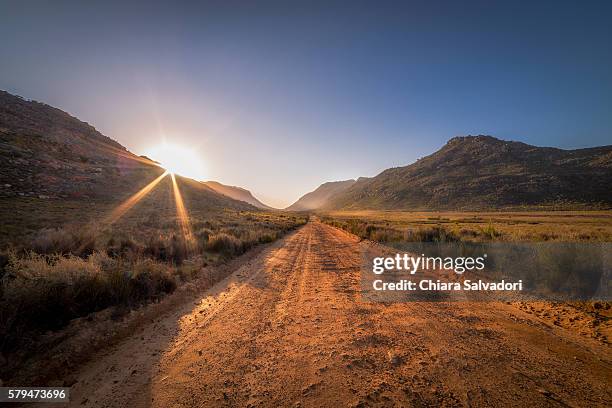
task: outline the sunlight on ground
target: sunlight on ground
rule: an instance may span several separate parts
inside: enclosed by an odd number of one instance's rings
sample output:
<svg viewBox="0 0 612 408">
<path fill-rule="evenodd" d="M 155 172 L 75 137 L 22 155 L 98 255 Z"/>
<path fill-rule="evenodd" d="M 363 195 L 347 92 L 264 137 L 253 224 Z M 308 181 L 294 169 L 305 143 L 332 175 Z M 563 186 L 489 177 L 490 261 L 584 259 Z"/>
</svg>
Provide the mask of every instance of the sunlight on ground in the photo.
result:
<svg viewBox="0 0 612 408">
<path fill-rule="evenodd" d="M 158 177 L 117 207 L 113 211 L 105 221 L 105 223 L 112 224 L 120 218 L 145 196 L 156 187 L 163 178 L 168 175 L 168 171 L 166 171 Z"/>
<path fill-rule="evenodd" d="M 156 187 L 162 179 L 169 175 L 171 176 L 173 193 L 175 200 L 176 209 L 178 222 L 188 250 L 193 250 L 193 235 L 187 210 L 185 207 L 176 179 L 175 174 L 166 170 L 165 172 L 152 181 L 113 210 L 110 215 L 106 218 L 105 223 L 109 225 L 114 223 L 118 220 Z"/>
<path fill-rule="evenodd" d="M 174 173 L 171 173 L 171 177 L 173 186 L 173 191 L 175 200 L 178 219 L 181 229 L 183 236 L 188 247 L 188 249 L 192 249 L 193 242 L 193 238 L 189 219 L 188 214 L 183 201 Z"/>
</svg>

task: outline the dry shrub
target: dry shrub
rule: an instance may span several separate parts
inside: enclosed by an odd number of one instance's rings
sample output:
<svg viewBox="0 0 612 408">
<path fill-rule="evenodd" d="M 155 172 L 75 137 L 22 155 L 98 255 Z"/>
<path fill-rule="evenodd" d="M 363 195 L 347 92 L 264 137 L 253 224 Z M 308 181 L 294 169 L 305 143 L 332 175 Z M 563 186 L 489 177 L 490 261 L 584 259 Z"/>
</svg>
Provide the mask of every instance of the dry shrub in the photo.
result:
<svg viewBox="0 0 612 408">
<path fill-rule="evenodd" d="M 377 225 L 361 220 L 357 219 L 337 220 L 328 218 L 323 218 L 324 222 L 335 227 L 343 229 L 363 239 L 367 239 L 380 242 L 399 242 L 403 241 L 412 242 L 453 242 L 458 241 L 462 238 L 452 231 L 441 226 L 436 226 L 429 228 L 419 228 L 415 230 L 408 230 L 404 232 L 391 227 Z"/>
<path fill-rule="evenodd" d="M 403 233 L 397 230 L 390 228 L 382 228 L 379 227 L 371 229 L 368 235 L 368 239 L 375 241 L 382 242 L 397 242 L 403 240 Z"/>
<path fill-rule="evenodd" d="M 502 233 L 496 229 L 492 223 L 488 223 L 486 227 L 480 227 L 480 232 L 483 237 L 488 240 L 493 240 L 498 238 L 502 236 Z"/>
<path fill-rule="evenodd" d="M 128 280 L 129 295 L 124 301 L 141 303 L 150 299 L 155 298 L 161 295 L 173 292 L 176 288 L 176 281 L 170 270 L 166 265 L 160 264 L 148 259 L 137 261 L 132 267 L 131 275 Z"/>
<path fill-rule="evenodd" d="M 137 305 L 171 292 L 177 287 L 172 268 L 151 260 L 139 260 L 133 263 L 127 263 L 114 259 L 103 253 L 95 252 L 86 259 L 74 256 L 46 255 L 30 253 L 22 257 L 10 254 L 6 271 L 0 282 L 2 288 L 0 302 L 0 347 L 3 351 L 10 350 L 24 336 L 64 327 L 71 319 L 84 316 L 114 305 Z"/>
<path fill-rule="evenodd" d="M 228 233 L 221 233 L 215 234 L 209 237 L 207 248 L 208 250 L 226 255 L 227 256 L 234 256 L 240 254 L 244 252 L 244 247 L 242 241 L 232 235 L 226 234 Z"/>
<path fill-rule="evenodd" d="M 143 248 L 130 237 L 118 237 L 120 238 L 111 237 L 108 241 L 106 247 L 106 253 L 110 256 L 115 258 L 122 257 L 131 259 L 135 259 L 143 253 Z"/>
<path fill-rule="evenodd" d="M 31 246 L 33 250 L 41 254 L 61 254 L 66 255 L 71 254 L 79 256 L 86 256 L 91 254 L 95 251 L 96 234 L 94 228 L 69 229 L 65 228 L 59 228 L 55 229 L 42 229 L 31 242 Z"/>
<path fill-rule="evenodd" d="M 435 226 L 430 228 L 420 228 L 416 230 L 408 230 L 406 233 L 405 240 L 411 242 L 455 242 L 460 240 L 460 237 L 452 231 L 449 230 L 441 226 Z"/>
<path fill-rule="evenodd" d="M 278 239 L 279 234 L 274 232 L 270 232 L 268 233 L 264 233 L 260 235 L 258 239 L 259 243 L 269 243 L 274 241 L 277 239 Z"/>
<path fill-rule="evenodd" d="M 172 263 L 180 266 L 188 256 L 188 250 L 184 239 L 174 234 L 168 237 L 160 235 L 156 235 L 150 238 L 143 251 L 145 255 L 155 260 Z"/>
<path fill-rule="evenodd" d="M 200 273 L 202 263 L 188 259 L 191 254 L 181 235 L 156 233 L 141 235 L 138 230 L 114 232 L 100 252 L 94 251 L 97 233 L 93 228 L 73 229 L 64 228 L 42 230 L 32 242 L 33 252 L 13 252 L 0 255 L 0 350 L 9 352 L 25 345 L 38 334 L 63 327 L 71 320 L 113 306 L 123 310 L 158 298 L 174 290 L 178 280 L 188 280 Z M 199 253 L 215 253 L 213 260 L 224 260 L 241 254 L 254 245 L 273 241 L 286 232 L 305 222 L 305 218 L 292 218 L 282 222 L 261 221 L 265 218 L 255 213 L 253 223 L 211 221 L 199 222 L 194 234 Z M 210 283 L 218 282 L 222 275 L 209 276 Z M 159 226 L 162 222 L 150 217 L 149 224 Z"/>
<path fill-rule="evenodd" d="M 202 252 L 206 250 L 210 236 L 213 235 L 213 231 L 207 228 L 201 228 L 194 233 L 194 238 L 199 252 Z"/>
</svg>

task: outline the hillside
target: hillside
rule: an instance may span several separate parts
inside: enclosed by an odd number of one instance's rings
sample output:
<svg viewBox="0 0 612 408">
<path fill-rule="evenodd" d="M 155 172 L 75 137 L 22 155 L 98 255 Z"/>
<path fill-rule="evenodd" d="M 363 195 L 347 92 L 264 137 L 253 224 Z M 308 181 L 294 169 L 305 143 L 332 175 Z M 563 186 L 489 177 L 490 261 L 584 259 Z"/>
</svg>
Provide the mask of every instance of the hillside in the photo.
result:
<svg viewBox="0 0 612 408">
<path fill-rule="evenodd" d="M 90 125 L 56 108 L 0 91 L 0 201 L 3 221 L 0 225 L 0 231 L 5 241 L 35 230 L 64 224 L 69 221 L 85 221 L 88 215 L 100 217 L 162 174 L 164 170 L 156 163 L 145 157 L 137 156 L 115 141 L 103 135 Z M 227 197 L 197 182 L 183 178 L 177 178 L 185 200 L 202 209 L 222 209 L 253 210 L 251 205 Z M 158 187 L 171 192 L 171 184 L 168 176 Z"/>
<path fill-rule="evenodd" d="M 290 206 L 286 208 L 286 210 L 293 211 L 305 211 L 318 209 L 327 205 L 328 201 L 331 197 L 341 193 L 353 185 L 356 181 L 351 179 L 342 181 L 328 182 L 321 185 L 313 191 L 308 193 L 301 197 L 294 203 Z"/>
<path fill-rule="evenodd" d="M 325 207 L 329 209 L 462 209 L 543 207 L 556 208 L 611 208 L 612 202 L 612 146 L 572 150 L 532 146 L 524 143 L 500 140 L 490 136 L 455 137 L 438 151 L 408 166 L 388 169 L 372 178 L 356 183 L 344 191 L 333 196 Z"/>
<path fill-rule="evenodd" d="M 245 202 L 254 206 L 261 209 L 272 209 L 272 208 L 263 203 L 253 196 L 250 191 L 240 187 L 234 186 L 230 186 L 214 181 L 207 181 L 202 183 L 219 193 L 236 200 Z"/>
</svg>

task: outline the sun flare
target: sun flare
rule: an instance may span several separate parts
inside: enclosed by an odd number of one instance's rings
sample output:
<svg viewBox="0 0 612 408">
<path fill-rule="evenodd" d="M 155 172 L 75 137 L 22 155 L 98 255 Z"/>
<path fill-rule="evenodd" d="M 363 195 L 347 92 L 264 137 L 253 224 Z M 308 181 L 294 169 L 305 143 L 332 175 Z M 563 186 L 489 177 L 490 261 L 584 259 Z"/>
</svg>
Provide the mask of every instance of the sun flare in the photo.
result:
<svg viewBox="0 0 612 408">
<path fill-rule="evenodd" d="M 183 146 L 167 143 L 163 143 L 148 150 L 146 154 L 148 157 L 160 163 L 160 165 L 170 173 L 199 180 L 203 180 L 206 178 L 203 160 L 194 150 Z"/>
</svg>

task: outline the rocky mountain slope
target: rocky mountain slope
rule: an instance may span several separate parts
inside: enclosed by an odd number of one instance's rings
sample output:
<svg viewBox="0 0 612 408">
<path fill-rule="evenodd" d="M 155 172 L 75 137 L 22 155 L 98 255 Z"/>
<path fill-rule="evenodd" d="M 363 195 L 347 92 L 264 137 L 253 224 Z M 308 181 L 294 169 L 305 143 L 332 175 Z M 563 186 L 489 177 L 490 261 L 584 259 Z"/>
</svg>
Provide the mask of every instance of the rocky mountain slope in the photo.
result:
<svg viewBox="0 0 612 408">
<path fill-rule="evenodd" d="M 250 191 L 240 187 L 234 186 L 225 185 L 221 183 L 214 181 L 207 181 L 202 183 L 219 193 L 236 200 L 245 202 L 254 206 L 261 209 L 272 209 L 272 208 L 263 203 L 253 196 Z"/>
<path fill-rule="evenodd" d="M 329 198 L 340 193 L 341 193 L 353 185 L 356 181 L 351 179 L 351 180 L 328 182 L 321 185 L 313 191 L 308 193 L 301 197 L 294 203 L 290 206 L 286 208 L 286 210 L 293 211 L 307 211 L 321 208 L 327 205 Z"/>
<path fill-rule="evenodd" d="M 164 171 L 157 163 L 143 156 L 137 156 L 112 139 L 103 135 L 90 125 L 58 109 L 42 103 L 27 100 L 0 90 L 0 197 L 28 197 L 40 199 L 83 199 L 115 201 L 120 198 L 134 193 Z M 237 208 L 253 208 L 245 204 L 233 200 L 208 188 L 191 183 L 186 183 L 186 188 L 199 190 L 203 200 L 214 206 Z"/>
<path fill-rule="evenodd" d="M 58 109 L 42 103 L 31 101 L 0 91 L 0 219 L 0 242 L 13 242 L 19 236 L 23 236 L 43 228 L 51 228 L 91 220 L 101 220 L 120 204 L 164 173 L 164 169 L 148 158 L 135 155 L 115 141 L 103 135 L 90 125 Z M 181 193 L 190 210 L 255 210 L 254 206 L 227 197 L 194 180 L 176 177 Z M 170 177 L 166 177 L 150 192 L 146 207 L 153 212 L 155 207 L 162 204 L 175 210 Z"/>
<path fill-rule="evenodd" d="M 340 193 L 332 196 L 324 207 L 328 209 L 424 209 L 459 209 L 544 207 L 553 208 L 612 208 L 612 146 L 606 146 L 573 150 L 532 146 L 524 143 L 500 140 L 490 136 L 454 137 L 438 151 L 408 166 L 388 169 L 376 176 L 356 183 Z"/>
</svg>

